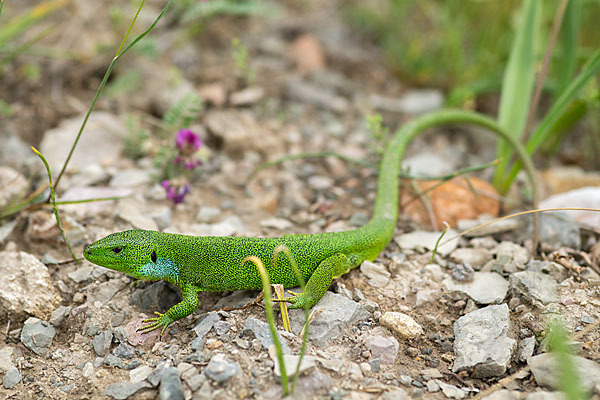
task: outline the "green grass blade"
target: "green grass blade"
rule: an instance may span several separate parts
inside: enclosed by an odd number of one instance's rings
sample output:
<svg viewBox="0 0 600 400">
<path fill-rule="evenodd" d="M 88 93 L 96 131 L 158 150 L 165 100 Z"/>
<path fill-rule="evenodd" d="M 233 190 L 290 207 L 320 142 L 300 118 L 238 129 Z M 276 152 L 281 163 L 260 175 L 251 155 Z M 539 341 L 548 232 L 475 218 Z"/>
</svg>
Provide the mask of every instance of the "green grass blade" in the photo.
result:
<svg viewBox="0 0 600 400">
<path fill-rule="evenodd" d="M 308 340 L 310 317 L 310 309 L 308 305 L 305 305 L 304 309 L 305 317 L 305 324 L 303 330 L 302 329 L 303 334 L 301 347 L 298 361 L 292 383 L 291 392 L 293 395 L 299 375 L 301 363 L 306 352 L 306 348 Z M 273 265 L 276 265 L 277 256 L 282 251 L 287 257 L 293 270 L 299 284 L 303 293 L 305 289 L 305 282 L 294 257 L 287 246 L 281 244 L 274 250 L 274 260 Z"/>
<path fill-rule="evenodd" d="M 580 20 L 581 10 L 580 0 L 569 0 L 564 16 L 560 34 L 561 55 L 558 59 L 557 69 L 558 85 L 556 89 L 555 98 L 559 96 L 565 90 L 575 74 L 577 65 L 577 56 L 576 51 L 577 47 L 577 34 Z"/>
<path fill-rule="evenodd" d="M 34 152 L 41 160 L 45 166 L 49 182 L 50 194 L 50 199 L 53 210 L 58 227 L 61 234 L 71 254 L 74 261 L 77 262 L 78 260 L 72 248 L 71 244 L 66 235 L 57 209 L 55 197 L 55 193 L 50 166 L 45 158 L 36 148 L 32 146 L 31 148 Z"/>
<path fill-rule="evenodd" d="M 571 400 L 583 400 L 589 397 L 583 392 L 578 371 L 572 359 L 567 342 L 567 335 L 561 322 L 552 322 L 549 328 L 549 346 L 556 359 L 559 371 L 558 387 L 564 394 L 566 399 Z"/>
<path fill-rule="evenodd" d="M 52 1 L 47 1 L 39 4 L 29 11 L 23 14 L 11 19 L 2 26 L 0 30 L 0 48 L 4 46 L 7 42 L 23 33 L 25 31 L 46 17 L 51 13 L 62 7 L 66 6 L 68 2 L 65 0 L 54 0 Z M 0 12 L 4 2 L 0 3 Z"/>
<path fill-rule="evenodd" d="M 526 121 L 535 82 L 535 65 L 536 57 L 535 50 L 536 36 L 539 31 L 540 24 L 541 2 L 537 0 L 526 0 L 521 10 L 522 16 L 513 43 L 508 63 L 504 74 L 498 114 L 498 124 L 515 139 L 521 137 Z M 496 188 L 503 187 L 504 174 L 509 164 L 513 150 L 507 142 L 501 140 L 498 144 L 497 158 L 503 160 L 496 169 L 494 180 Z"/>
<path fill-rule="evenodd" d="M 256 266 L 259 272 L 263 286 L 266 315 L 272 338 L 275 346 L 279 364 L 280 365 L 281 379 L 283 390 L 283 395 L 286 396 L 289 392 L 287 372 L 284 363 L 282 346 L 277 332 L 273 310 L 269 277 L 262 261 L 257 256 L 248 256 L 241 263 L 252 262 Z"/>
<path fill-rule="evenodd" d="M 589 79 L 594 78 L 600 71 L 600 49 L 598 49 L 590 58 L 574 81 L 570 84 L 554 103 L 533 133 L 525 148 L 528 153 L 531 154 L 538 149 L 540 145 L 546 141 L 563 114 L 567 111 L 568 107 L 574 99 L 581 88 L 587 83 Z M 521 167 L 521 163 L 516 161 L 506 178 L 500 191 L 506 191 L 516 176 Z"/>
</svg>

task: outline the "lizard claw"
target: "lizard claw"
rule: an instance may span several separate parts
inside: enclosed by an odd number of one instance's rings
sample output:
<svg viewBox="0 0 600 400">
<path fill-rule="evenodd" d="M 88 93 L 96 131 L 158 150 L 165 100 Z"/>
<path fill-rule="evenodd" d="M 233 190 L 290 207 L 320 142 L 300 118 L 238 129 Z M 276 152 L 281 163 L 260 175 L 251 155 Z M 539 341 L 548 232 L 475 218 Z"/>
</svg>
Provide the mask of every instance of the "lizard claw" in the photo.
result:
<svg viewBox="0 0 600 400">
<path fill-rule="evenodd" d="M 148 333 L 158 328 L 162 327 L 160 335 L 161 339 L 168 325 L 172 323 L 173 319 L 166 314 L 159 313 L 159 312 L 153 313 L 159 317 L 148 318 L 142 321 L 143 323 L 147 323 L 147 325 L 141 327 L 135 330 L 143 334 Z"/>
<path fill-rule="evenodd" d="M 307 304 L 310 308 L 314 305 L 311 300 L 305 292 L 301 293 L 297 293 L 290 291 L 288 291 L 292 296 L 281 299 L 274 299 L 271 301 L 280 303 L 283 302 L 290 303 L 289 309 L 304 308 Z"/>
</svg>

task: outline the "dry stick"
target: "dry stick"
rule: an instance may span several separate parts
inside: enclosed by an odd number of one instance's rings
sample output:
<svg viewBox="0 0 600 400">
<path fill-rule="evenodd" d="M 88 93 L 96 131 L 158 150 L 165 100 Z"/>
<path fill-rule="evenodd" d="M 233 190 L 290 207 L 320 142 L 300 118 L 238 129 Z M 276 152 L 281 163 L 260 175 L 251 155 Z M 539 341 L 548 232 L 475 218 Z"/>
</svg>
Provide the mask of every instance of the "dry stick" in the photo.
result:
<svg viewBox="0 0 600 400">
<path fill-rule="evenodd" d="M 537 209 L 519 212 L 494 219 L 484 223 L 478 225 L 472 228 L 466 230 L 454 236 L 443 241 L 440 245 L 446 244 L 447 242 L 451 241 L 468 234 L 479 229 L 486 227 L 494 223 L 507 219 L 519 216 L 531 214 L 535 214 L 543 212 L 556 211 L 585 211 L 600 212 L 600 209 L 588 208 L 566 207 L 559 207 L 557 208 Z"/>
<path fill-rule="evenodd" d="M 531 128 L 541 95 L 544 81 L 546 77 L 554 46 L 559 33 L 566 8 L 568 4 L 569 0 L 562 0 L 557 9 L 554 19 L 543 61 L 542 67 L 537 78 L 535 92 L 531 103 L 522 137 L 522 142 L 525 144 L 529 138 L 530 134 Z"/>
</svg>

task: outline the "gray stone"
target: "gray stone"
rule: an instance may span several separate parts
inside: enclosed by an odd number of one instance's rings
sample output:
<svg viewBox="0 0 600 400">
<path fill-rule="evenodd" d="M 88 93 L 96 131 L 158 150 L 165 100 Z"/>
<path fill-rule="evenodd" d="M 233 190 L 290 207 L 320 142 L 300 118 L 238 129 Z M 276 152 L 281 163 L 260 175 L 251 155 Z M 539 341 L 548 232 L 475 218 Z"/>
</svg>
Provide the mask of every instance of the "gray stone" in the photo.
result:
<svg viewBox="0 0 600 400">
<path fill-rule="evenodd" d="M 291 79 L 286 84 L 286 94 L 289 98 L 321 108 L 341 113 L 345 112 L 349 108 L 349 104 L 346 99 L 323 87 L 300 79 Z"/>
<path fill-rule="evenodd" d="M 440 380 L 436 380 L 435 382 L 439 385 L 442 392 L 447 398 L 456 399 L 461 399 L 467 396 L 467 392 L 464 390 L 453 385 L 449 384 L 446 383 Z"/>
<path fill-rule="evenodd" d="M 260 226 L 264 228 L 268 228 L 277 229 L 283 231 L 290 229 L 294 226 L 293 225 L 289 220 L 281 218 L 271 218 L 260 221 Z"/>
<path fill-rule="evenodd" d="M 281 144 L 280 140 L 275 138 L 268 126 L 257 121 L 256 114 L 247 110 L 208 110 L 204 115 L 203 118 L 210 139 L 222 144 L 224 152 L 233 157 L 238 157 L 251 151 L 255 151 L 263 153 L 277 149 Z M 243 173 L 237 177 L 242 177 L 245 171 L 238 170 L 234 172 Z M 255 140 L 258 136 L 262 140 Z"/>
<path fill-rule="evenodd" d="M 450 173 L 458 167 L 449 156 L 445 154 L 441 154 L 437 152 L 425 151 L 410 156 L 403 160 L 403 167 L 413 175 L 416 176 L 426 176 L 445 175 Z"/>
<path fill-rule="evenodd" d="M 147 365 L 143 365 L 131 370 L 130 370 L 129 374 L 131 383 L 138 383 L 144 381 L 152 372 L 153 371 L 151 367 Z"/>
<path fill-rule="evenodd" d="M 562 392 L 551 392 L 539 391 L 528 394 L 525 398 L 525 400 L 569 400 L 566 394 Z M 513 400 L 518 398 L 514 397 L 506 400 Z"/>
<path fill-rule="evenodd" d="M 554 354 L 545 353 L 528 358 L 528 364 L 538 385 L 543 387 L 547 387 L 556 389 L 560 389 L 559 382 L 561 372 L 561 368 Z M 592 392 L 595 386 L 600 384 L 600 365 L 592 360 L 577 356 L 569 356 L 573 365 L 576 368 L 579 379 L 579 383 L 585 391 Z"/>
<path fill-rule="evenodd" d="M 116 294 L 119 291 L 126 285 L 125 281 L 118 279 L 112 279 L 112 280 L 98 284 L 94 289 L 90 297 L 91 301 L 97 301 L 103 304 L 108 304 Z"/>
<path fill-rule="evenodd" d="M 210 223 L 214 222 L 218 218 L 221 213 L 220 209 L 216 207 L 202 206 L 198 212 L 196 216 L 196 220 L 201 223 Z"/>
<path fill-rule="evenodd" d="M 314 345 L 322 347 L 327 345 L 328 341 L 343 335 L 345 329 L 359 322 L 367 320 L 370 316 L 370 314 L 363 305 L 347 298 L 346 296 L 332 293 L 328 291 L 319 302 L 311 311 L 315 316 L 310 325 L 309 338 Z M 300 333 L 304 325 L 304 310 L 294 309 L 289 312 L 292 329 L 296 334 Z"/>
<path fill-rule="evenodd" d="M 484 269 L 489 270 L 494 270 L 498 272 L 512 273 L 525 269 L 525 265 L 528 261 L 530 257 L 529 251 L 523 247 L 513 242 L 503 241 L 492 251 L 496 258 L 484 266 Z"/>
<path fill-rule="evenodd" d="M 231 327 L 231 326 L 228 322 L 224 321 L 217 321 L 214 326 L 215 332 L 218 335 L 222 335 L 228 332 Z"/>
<path fill-rule="evenodd" d="M 14 319 L 25 318 L 30 315 L 46 320 L 60 304 L 61 298 L 52 284 L 47 267 L 34 256 L 24 252 L 0 252 L 0 294 L 0 315 L 7 315 Z"/>
<path fill-rule="evenodd" d="M 505 374 L 517 341 L 507 336 L 510 331 L 509 309 L 505 303 L 500 305 L 494 305 L 470 312 L 457 320 L 454 325 L 454 334 L 455 338 L 454 349 L 456 356 L 452 372 L 457 372 L 465 370 L 472 371 L 472 376 L 479 378 L 498 376 Z"/>
<path fill-rule="evenodd" d="M 0 132 L 0 142 L 3 144 L 0 147 L 0 159 L 4 165 L 13 167 L 19 170 L 26 166 L 40 166 L 39 159 L 31 150 L 31 146 L 25 143 L 16 132 L 13 131 L 6 124 Z M 0 187 L 4 187 L 4 185 L 0 185 Z"/>
<path fill-rule="evenodd" d="M 239 291 L 235 291 L 229 295 L 220 298 L 217 302 L 214 307 L 218 309 L 223 308 L 239 308 L 244 306 L 255 301 L 257 295 L 255 291 L 241 290 Z"/>
<path fill-rule="evenodd" d="M 132 359 L 134 355 L 134 352 L 132 348 L 126 344 L 122 343 L 114 349 L 113 352 L 114 355 L 122 359 Z"/>
<path fill-rule="evenodd" d="M 23 196 L 27 190 L 28 186 L 28 181 L 24 176 L 17 171 L 9 167 L 4 166 L 0 166 L 0 188 L 3 188 L 0 191 L 0 209 L 1 209 L 8 204 L 15 201 L 21 200 L 20 196 Z"/>
<path fill-rule="evenodd" d="M 159 281 L 143 288 L 137 288 L 130 298 L 130 304 L 134 305 L 145 311 L 157 311 L 165 312 L 172 306 L 180 302 L 182 299 L 181 295 L 175 287 L 163 281 Z"/>
<path fill-rule="evenodd" d="M 25 322 L 21 334 L 21 341 L 25 346 L 38 355 L 45 356 L 49 350 L 52 340 L 56 333 L 56 329 L 47 322 L 30 316 Z"/>
<path fill-rule="evenodd" d="M 457 282 L 450 278 L 444 279 L 443 283 L 446 289 L 450 291 L 458 291 L 466 294 L 476 302 L 480 304 L 489 304 L 500 303 L 505 298 L 509 288 L 509 282 L 500 275 L 493 272 L 474 272 L 472 282 Z"/>
<path fill-rule="evenodd" d="M 399 344 L 397 340 L 393 337 L 373 336 L 369 336 L 365 341 L 365 345 L 370 351 L 373 358 L 379 359 L 382 364 L 394 364 L 399 348 Z"/>
<path fill-rule="evenodd" d="M 127 198 L 119 201 L 117 206 L 116 215 L 127 222 L 133 227 L 137 229 L 158 230 L 158 227 L 156 223 L 149 213 L 142 209 L 138 200 L 131 198 Z"/>
<path fill-rule="evenodd" d="M 4 220 L 0 225 L 0 244 L 2 243 L 10 236 L 17 224 L 17 219 L 12 219 L 14 220 Z"/>
<path fill-rule="evenodd" d="M 109 354 L 104 358 L 103 363 L 104 365 L 121 369 L 124 369 L 124 365 L 123 361 L 114 355 L 113 354 Z"/>
<path fill-rule="evenodd" d="M 555 262 L 550 261 L 536 260 L 531 260 L 527 265 L 527 271 L 540 272 L 549 275 L 558 282 L 561 282 L 569 277 L 569 273 L 567 269 L 561 265 Z"/>
<path fill-rule="evenodd" d="M 414 231 L 409 233 L 403 234 L 394 238 L 394 240 L 402 249 L 407 250 L 422 248 L 429 250 L 433 250 L 442 232 Z M 438 254 L 443 256 L 449 254 L 456 249 L 458 242 L 457 232 L 453 230 L 448 230 L 441 242 L 449 238 L 455 238 L 439 246 L 437 249 Z"/>
<path fill-rule="evenodd" d="M 66 201 L 74 201 L 95 198 L 118 197 L 125 197 L 133 194 L 134 190 L 130 188 L 91 187 L 91 186 L 73 186 L 66 189 L 65 193 L 60 196 L 57 200 Z M 64 205 L 60 208 L 68 211 L 70 215 L 74 215 L 79 219 L 83 219 L 90 215 L 112 215 L 115 205 L 114 201 L 101 201 L 97 202 L 90 202 L 75 204 Z"/>
<path fill-rule="evenodd" d="M 521 340 L 518 345 L 516 356 L 516 359 L 521 362 L 525 362 L 532 356 L 535 349 L 536 341 L 535 336 L 531 336 Z"/>
<path fill-rule="evenodd" d="M 17 356 L 17 351 L 14 347 L 6 346 L 1 348 L 0 349 L 0 374 L 3 374 L 16 365 L 15 360 Z"/>
<path fill-rule="evenodd" d="M 381 396 L 379 399 L 382 400 L 406 400 L 410 399 L 405 390 L 396 387 L 390 386 Z"/>
<path fill-rule="evenodd" d="M 190 348 L 195 351 L 197 352 L 201 352 L 203 350 L 204 346 L 204 338 L 202 337 L 196 337 L 192 342 L 190 345 Z"/>
<path fill-rule="evenodd" d="M 500 220 L 488 225 L 484 226 L 468 233 L 464 236 L 471 237 L 483 237 L 519 229 L 519 221 L 513 218 Z M 493 217 L 484 213 L 483 215 L 476 219 L 466 220 L 459 220 L 457 223 L 457 229 L 462 232 L 491 221 Z"/>
<path fill-rule="evenodd" d="M 110 187 L 135 187 L 147 184 L 153 181 L 151 174 L 155 172 L 147 169 L 127 169 L 125 170 L 118 170 L 112 177 L 109 184 Z"/>
<path fill-rule="evenodd" d="M 517 395 L 513 394 L 514 393 L 509 390 L 505 389 L 501 389 L 496 391 L 489 395 L 483 398 L 482 400 L 519 400 L 521 396 Z"/>
<path fill-rule="evenodd" d="M 2 380 L 3 386 L 7 389 L 11 389 L 15 386 L 20 382 L 22 378 L 21 374 L 17 368 L 15 367 L 11 367 L 5 374 Z"/>
<path fill-rule="evenodd" d="M 235 106 L 240 106 L 251 105 L 258 102 L 264 97 L 265 93 L 265 89 L 261 87 L 248 87 L 236 92 L 230 94 L 230 103 Z"/>
<path fill-rule="evenodd" d="M 172 213 L 170 208 L 172 207 L 164 206 L 162 207 L 158 207 L 152 211 L 151 216 L 158 228 L 161 231 L 170 226 L 171 222 Z"/>
<path fill-rule="evenodd" d="M 221 354 L 215 354 L 211 359 L 209 363 L 204 371 L 207 377 L 217 382 L 224 382 L 239 373 L 239 369 L 237 363 L 230 361 L 225 355 Z"/>
<path fill-rule="evenodd" d="M 433 379 L 440 379 L 444 378 L 440 371 L 436 368 L 429 368 L 421 371 L 421 375 L 422 375 L 424 379 L 428 380 Z"/>
<path fill-rule="evenodd" d="M 552 212 L 548 213 L 543 213 L 539 214 L 540 228 L 540 241 L 545 244 L 555 249 L 562 247 L 566 247 L 574 249 L 580 249 L 581 245 L 581 238 L 580 229 L 578 225 L 567 212 Z M 531 238 L 533 234 L 533 220 L 531 216 L 526 216 L 522 219 L 527 226 L 523 231 L 523 238 Z"/>
<path fill-rule="evenodd" d="M 391 275 L 383 265 L 378 264 L 368 261 L 364 261 L 360 267 L 360 271 L 368 278 L 368 282 L 370 286 L 381 288 L 386 286 L 389 281 Z"/>
<path fill-rule="evenodd" d="M 386 97 L 378 94 L 373 94 L 369 96 L 369 102 L 373 108 L 381 111 L 414 114 L 419 114 L 439 109 L 443 105 L 444 97 L 440 91 L 435 89 L 415 89 L 407 92 L 399 98 Z"/>
<path fill-rule="evenodd" d="M 257 319 L 253 317 L 249 317 L 244 324 L 243 333 L 252 332 L 254 336 L 258 339 L 264 348 L 267 349 L 274 344 L 269 326 L 266 322 Z M 280 336 L 280 341 L 282 348 L 283 354 L 290 354 L 291 350 L 286 339 Z"/>
<path fill-rule="evenodd" d="M 152 386 L 147 382 L 143 381 L 138 383 L 124 382 L 120 382 L 114 383 L 110 385 L 103 391 L 103 395 L 111 397 L 118 400 L 123 400 L 127 399 L 139 391 L 145 388 L 149 388 Z"/>
<path fill-rule="evenodd" d="M 379 321 L 382 326 L 386 327 L 404 339 L 413 339 L 423 334 L 424 332 L 422 327 L 411 317 L 405 314 L 398 312 L 386 312 L 380 319 Z"/>
<path fill-rule="evenodd" d="M 90 164 L 90 160 L 104 165 L 113 163 L 121 157 L 124 140 L 127 136 L 127 128 L 121 119 L 109 113 L 100 111 L 92 113 L 86 126 L 85 134 L 81 136 L 77 148 L 70 161 L 67 172 L 75 172 Z M 78 116 L 61 122 L 59 126 L 44 133 L 40 149 L 47 159 L 53 171 L 59 171 L 67 157 L 69 150 L 69 146 L 65 146 L 65 143 L 73 143 L 84 116 Z"/>
<path fill-rule="evenodd" d="M 190 226 L 190 230 L 193 234 L 201 236 L 229 236 L 237 234 L 242 234 L 246 231 L 243 222 L 236 216 L 230 216 L 220 222 L 212 224 L 194 224 Z"/>
<path fill-rule="evenodd" d="M 113 334 L 111 330 L 104 330 L 95 335 L 92 343 L 94 350 L 97 355 L 101 357 L 105 357 L 109 353 L 113 338 Z"/>
<path fill-rule="evenodd" d="M 187 379 L 186 382 L 187 384 L 193 392 L 197 391 L 204 383 L 208 379 L 202 374 L 196 374 Z"/>
<path fill-rule="evenodd" d="M 298 367 L 299 355 L 285 354 L 283 356 L 283 362 L 285 366 L 286 374 L 289 378 L 293 377 L 296 372 L 296 368 Z M 310 356 L 304 356 L 301 363 L 299 367 L 299 375 L 304 373 L 315 368 L 316 364 L 314 358 Z M 276 355 L 273 346 L 269 352 L 273 361 L 275 364 L 274 372 L 277 377 L 281 377 L 282 375 L 280 366 L 279 361 Z"/>
<path fill-rule="evenodd" d="M 454 261 L 461 264 L 466 264 L 471 265 L 474 269 L 478 270 L 482 267 L 493 258 L 492 253 L 487 249 L 479 247 L 474 248 L 457 248 L 450 254 L 450 258 Z"/>
<path fill-rule="evenodd" d="M 62 325 L 70 313 L 72 308 L 67 306 L 61 306 L 52 312 L 49 323 L 50 322 L 53 326 L 58 327 Z"/>
<path fill-rule="evenodd" d="M 550 276 L 540 272 L 528 271 L 523 271 L 512 274 L 509 278 L 510 284 L 512 289 L 530 303 L 536 305 L 542 304 L 555 303 L 559 301 L 558 288 L 557 282 Z"/>
<path fill-rule="evenodd" d="M 197 321 L 196 324 L 192 330 L 196 333 L 199 338 L 204 338 L 207 334 L 217 322 L 221 320 L 219 316 L 216 312 L 210 312 L 200 316 Z"/>
<path fill-rule="evenodd" d="M 161 400 L 184 400 L 185 398 L 183 388 L 178 372 L 177 368 L 172 367 L 168 367 L 163 370 L 161 374 L 160 381 L 159 395 Z"/>
<path fill-rule="evenodd" d="M 440 387 L 436 380 L 428 380 L 425 385 L 427 389 L 428 392 L 436 392 L 440 390 Z"/>
</svg>

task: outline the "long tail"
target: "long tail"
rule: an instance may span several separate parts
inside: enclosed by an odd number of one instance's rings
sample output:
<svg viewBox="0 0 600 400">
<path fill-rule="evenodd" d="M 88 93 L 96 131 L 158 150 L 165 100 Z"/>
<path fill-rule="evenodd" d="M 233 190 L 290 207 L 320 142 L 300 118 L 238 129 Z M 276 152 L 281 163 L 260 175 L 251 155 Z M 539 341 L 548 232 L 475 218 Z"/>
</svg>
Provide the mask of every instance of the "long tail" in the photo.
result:
<svg viewBox="0 0 600 400">
<path fill-rule="evenodd" d="M 377 191 L 373 215 L 368 224 L 360 228 L 361 234 L 370 236 L 374 238 L 373 252 L 381 252 L 393 238 L 395 228 L 398 215 L 399 197 L 399 179 L 404 151 L 412 139 L 429 128 L 445 124 L 470 123 L 486 128 L 496 135 L 510 143 L 523 163 L 532 187 L 534 207 L 537 207 L 538 197 L 534 166 L 528 154 L 519 142 L 509 135 L 491 118 L 469 111 L 448 109 L 427 114 L 416 118 L 406 123 L 397 131 L 387 147 L 380 164 Z"/>
</svg>

